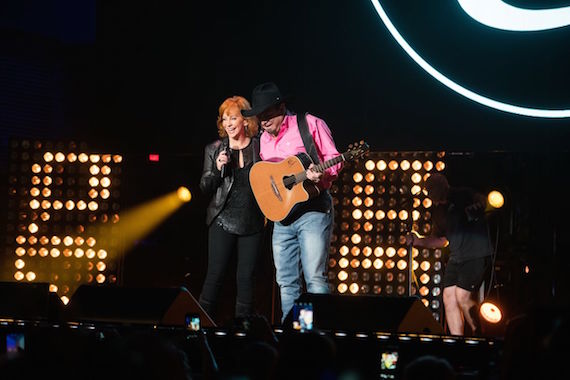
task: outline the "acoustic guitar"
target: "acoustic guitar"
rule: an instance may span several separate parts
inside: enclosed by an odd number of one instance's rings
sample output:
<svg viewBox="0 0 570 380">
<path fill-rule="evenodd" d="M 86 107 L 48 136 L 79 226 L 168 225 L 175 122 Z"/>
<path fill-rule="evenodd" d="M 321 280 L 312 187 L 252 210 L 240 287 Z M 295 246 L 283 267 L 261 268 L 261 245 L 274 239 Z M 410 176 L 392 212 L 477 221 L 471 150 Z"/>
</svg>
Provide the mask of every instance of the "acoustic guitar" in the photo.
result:
<svg viewBox="0 0 570 380">
<path fill-rule="evenodd" d="M 273 162 L 261 161 L 254 164 L 251 169 L 249 177 L 252 190 L 259 206 L 264 215 L 271 221 L 283 221 L 290 214 L 294 207 L 319 195 L 320 191 L 315 183 L 307 179 L 306 174 L 307 169 L 313 162 L 307 153 L 300 153 L 295 156 L 291 156 L 279 162 Z M 348 150 L 341 155 L 314 166 L 314 171 L 321 172 L 341 162 L 352 160 L 361 156 L 367 152 L 370 147 L 363 140 L 358 143 L 351 144 Z"/>
</svg>

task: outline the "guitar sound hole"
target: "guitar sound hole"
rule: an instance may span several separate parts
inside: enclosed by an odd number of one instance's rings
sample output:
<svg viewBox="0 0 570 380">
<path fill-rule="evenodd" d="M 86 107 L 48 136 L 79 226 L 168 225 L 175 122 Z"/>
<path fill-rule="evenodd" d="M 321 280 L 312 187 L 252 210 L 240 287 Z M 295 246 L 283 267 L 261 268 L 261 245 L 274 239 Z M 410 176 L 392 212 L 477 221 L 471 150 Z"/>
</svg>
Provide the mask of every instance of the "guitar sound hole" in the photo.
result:
<svg viewBox="0 0 570 380">
<path fill-rule="evenodd" d="M 295 184 L 295 181 L 294 176 L 284 176 L 283 179 L 283 183 L 285 187 L 289 190 L 291 190 Z"/>
</svg>

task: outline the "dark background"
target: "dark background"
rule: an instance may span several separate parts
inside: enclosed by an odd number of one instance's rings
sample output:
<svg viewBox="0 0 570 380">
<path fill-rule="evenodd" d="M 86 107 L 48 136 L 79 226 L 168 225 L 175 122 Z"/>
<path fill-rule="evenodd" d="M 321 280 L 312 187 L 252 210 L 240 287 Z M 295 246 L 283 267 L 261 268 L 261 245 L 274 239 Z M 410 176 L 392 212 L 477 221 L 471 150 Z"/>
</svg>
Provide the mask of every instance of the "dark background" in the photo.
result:
<svg viewBox="0 0 570 380">
<path fill-rule="evenodd" d="M 217 106 L 227 97 L 238 93 L 249 98 L 252 88 L 260 82 L 275 81 L 284 93 L 292 96 L 291 108 L 321 116 L 331 126 L 339 151 L 355 140 L 366 139 L 375 151 L 434 150 L 468 153 L 451 156 L 448 172 L 452 183 L 470 185 L 483 190 L 499 186 L 507 191 L 508 207 L 502 214 L 500 257 L 519 266 L 529 261 L 541 268 L 529 292 L 556 301 L 566 299 L 568 286 L 559 280 L 567 267 L 562 258 L 568 252 L 567 223 L 568 149 L 570 119 L 551 120 L 519 116 L 487 108 L 449 90 L 417 66 L 391 37 L 369 0 L 209 1 L 38 1 L 21 1 L 0 4 L 0 158 L 3 175 L 6 171 L 8 141 L 12 137 L 85 140 L 92 150 L 124 154 L 122 206 L 123 210 L 186 184 L 195 197 L 125 257 L 124 284 L 162 286 L 187 285 L 196 296 L 199 292 L 206 264 L 204 213 L 206 201 L 197 187 L 201 171 L 203 147 L 216 138 Z M 534 33 L 519 33 L 491 30 L 469 19 L 454 1 L 389 1 L 382 1 L 394 24 L 422 56 L 458 83 L 493 98 L 522 105 L 547 108 L 570 108 L 570 28 Z M 260 281 L 264 312 L 270 309 L 271 258 L 265 254 Z M 539 2 L 510 0 L 511 4 L 536 8 Z M 540 7 L 569 5 L 567 1 L 540 2 Z M 153 164 L 147 161 L 148 153 L 160 153 L 161 161 Z"/>
</svg>

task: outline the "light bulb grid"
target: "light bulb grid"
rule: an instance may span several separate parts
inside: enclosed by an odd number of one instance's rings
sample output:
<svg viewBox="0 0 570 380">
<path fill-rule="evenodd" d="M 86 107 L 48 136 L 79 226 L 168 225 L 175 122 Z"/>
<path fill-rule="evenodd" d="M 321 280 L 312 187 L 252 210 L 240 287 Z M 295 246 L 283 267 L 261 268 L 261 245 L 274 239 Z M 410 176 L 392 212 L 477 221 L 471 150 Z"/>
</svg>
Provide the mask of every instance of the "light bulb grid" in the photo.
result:
<svg viewBox="0 0 570 380">
<path fill-rule="evenodd" d="M 410 227 L 424 235 L 431 233 L 431 200 L 424 194 L 423 185 L 430 174 L 445 169 L 444 152 L 371 152 L 365 159 L 347 163 L 340 177 L 331 188 L 335 210 L 335 226 L 333 232 L 328 274 L 331 291 L 338 294 L 360 294 L 384 296 L 408 296 L 409 248 L 405 243 L 405 236 Z M 441 317 L 442 305 L 442 249 L 413 248 L 413 262 L 417 285 L 412 285 L 412 295 L 417 295 L 438 321 Z"/>
<path fill-rule="evenodd" d="M 112 232 L 112 225 L 120 221 L 119 212 L 120 179 L 122 155 L 88 153 L 84 144 L 43 141 L 13 140 L 10 144 L 8 236 L 4 259 L 13 262 L 9 265 L 3 265 L 2 279 L 8 281 L 37 282 L 48 282 L 51 289 L 61 297 L 70 297 L 79 285 L 87 283 L 117 283 L 118 263 L 118 239 L 113 238 L 110 233 L 102 234 L 101 231 Z"/>
</svg>

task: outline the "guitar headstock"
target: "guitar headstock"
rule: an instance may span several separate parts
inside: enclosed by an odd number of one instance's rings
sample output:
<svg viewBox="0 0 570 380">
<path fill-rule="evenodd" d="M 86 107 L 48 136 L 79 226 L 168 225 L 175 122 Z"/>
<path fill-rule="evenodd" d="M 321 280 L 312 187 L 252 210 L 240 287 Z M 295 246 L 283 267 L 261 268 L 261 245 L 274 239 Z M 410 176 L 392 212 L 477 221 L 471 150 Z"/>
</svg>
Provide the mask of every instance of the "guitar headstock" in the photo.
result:
<svg viewBox="0 0 570 380">
<path fill-rule="evenodd" d="M 350 144 L 347 151 L 343 154 L 346 160 L 350 160 L 362 157 L 365 154 L 369 151 L 369 145 L 365 142 L 362 139 L 361 141 Z"/>
</svg>

